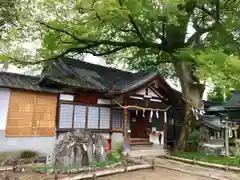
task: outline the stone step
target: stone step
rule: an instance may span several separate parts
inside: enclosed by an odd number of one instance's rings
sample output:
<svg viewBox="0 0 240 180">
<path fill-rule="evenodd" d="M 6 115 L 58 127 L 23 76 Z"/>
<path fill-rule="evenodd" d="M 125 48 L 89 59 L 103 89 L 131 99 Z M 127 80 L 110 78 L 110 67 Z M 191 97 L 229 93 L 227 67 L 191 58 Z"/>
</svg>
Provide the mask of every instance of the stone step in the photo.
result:
<svg viewBox="0 0 240 180">
<path fill-rule="evenodd" d="M 134 150 L 130 151 L 129 156 L 132 157 L 159 157 L 163 156 L 167 154 L 167 151 L 164 149 L 161 148 L 157 149 L 150 149 L 138 150 Z"/>
<path fill-rule="evenodd" d="M 145 141 L 141 142 L 130 142 L 130 145 L 137 145 L 135 146 L 142 145 L 150 145 L 148 146 L 152 145 L 152 143 L 148 141 L 144 142 Z"/>
</svg>

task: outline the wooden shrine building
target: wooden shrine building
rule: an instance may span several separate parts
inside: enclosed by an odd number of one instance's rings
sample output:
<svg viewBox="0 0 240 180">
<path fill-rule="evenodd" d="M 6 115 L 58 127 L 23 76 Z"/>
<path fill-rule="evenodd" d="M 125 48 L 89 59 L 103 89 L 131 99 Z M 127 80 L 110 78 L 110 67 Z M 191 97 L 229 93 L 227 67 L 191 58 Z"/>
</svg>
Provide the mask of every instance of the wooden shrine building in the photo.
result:
<svg viewBox="0 0 240 180">
<path fill-rule="evenodd" d="M 27 144 L 40 141 L 44 142 L 44 138 L 52 142 L 60 135 L 65 132 L 75 129 L 84 129 L 84 130 L 102 134 L 108 139 L 119 142 L 121 138 L 129 139 L 131 143 L 147 143 L 152 140 L 149 138 L 150 134 L 161 134 L 160 144 L 165 145 L 169 142 L 175 140 L 179 135 L 175 134 L 176 122 L 184 122 L 181 118 L 181 114 L 175 110 L 181 108 L 181 94 L 172 88 L 157 71 L 151 70 L 134 73 L 124 71 L 108 67 L 92 64 L 78 60 L 69 58 L 62 58 L 46 63 L 40 76 L 29 76 L 3 72 L 0 75 L 0 101 L 4 107 L 1 113 L 5 116 L 0 123 L 0 140 L 4 145 L 4 149 L 9 149 L 9 142 L 16 140 L 25 142 L 24 148 L 26 149 Z"/>
</svg>

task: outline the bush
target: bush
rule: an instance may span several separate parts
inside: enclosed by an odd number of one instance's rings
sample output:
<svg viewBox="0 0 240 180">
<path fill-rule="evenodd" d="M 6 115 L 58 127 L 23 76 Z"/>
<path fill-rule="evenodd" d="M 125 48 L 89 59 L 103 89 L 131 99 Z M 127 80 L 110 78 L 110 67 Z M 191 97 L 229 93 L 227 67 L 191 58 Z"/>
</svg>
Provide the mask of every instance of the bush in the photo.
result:
<svg viewBox="0 0 240 180">
<path fill-rule="evenodd" d="M 120 161 L 121 157 L 121 153 L 118 151 L 117 150 L 109 152 L 108 156 L 108 160 L 111 161 L 117 162 Z"/>
<path fill-rule="evenodd" d="M 198 151 L 199 141 L 200 143 L 200 138 L 201 134 L 199 129 L 193 129 L 191 133 L 187 142 L 189 147 L 188 148 L 189 151 Z"/>
<path fill-rule="evenodd" d="M 21 160 L 28 160 L 32 158 L 35 158 L 39 156 L 39 153 L 37 152 L 26 150 L 24 151 L 15 151 L 1 152 L 0 155 L 0 165 L 5 165 L 14 164 L 14 162 L 19 161 L 21 158 Z M 28 163 L 31 161 L 27 161 L 26 163 Z M 24 163 L 26 162 L 24 161 Z"/>
<path fill-rule="evenodd" d="M 122 153 L 124 150 L 124 143 L 122 142 L 123 143 L 119 143 L 118 148 L 115 150 L 119 153 L 122 154 Z"/>
<path fill-rule="evenodd" d="M 20 152 L 20 154 L 19 158 L 22 159 L 29 159 L 39 157 L 39 153 L 38 152 L 30 151 L 27 150 L 25 151 Z"/>
</svg>

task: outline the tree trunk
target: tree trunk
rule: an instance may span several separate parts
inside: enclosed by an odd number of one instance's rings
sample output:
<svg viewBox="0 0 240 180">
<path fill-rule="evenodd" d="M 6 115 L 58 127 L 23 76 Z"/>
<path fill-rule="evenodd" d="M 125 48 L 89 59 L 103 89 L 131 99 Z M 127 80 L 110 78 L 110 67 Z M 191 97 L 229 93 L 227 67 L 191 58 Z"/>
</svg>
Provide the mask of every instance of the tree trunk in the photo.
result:
<svg viewBox="0 0 240 180">
<path fill-rule="evenodd" d="M 191 64 L 189 64 L 186 62 L 179 60 L 178 62 L 174 64 L 175 70 L 179 78 L 182 90 L 183 101 L 184 109 L 184 122 L 178 142 L 178 144 L 177 148 L 181 150 L 187 150 L 187 141 L 191 133 L 194 122 L 196 119 L 193 112 L 193 108 L 203 108 L 202 97 L 204 90 L 204 85 L 199 83 L 198 79 L 194 76 L 193 68 Z"/>
</svg>

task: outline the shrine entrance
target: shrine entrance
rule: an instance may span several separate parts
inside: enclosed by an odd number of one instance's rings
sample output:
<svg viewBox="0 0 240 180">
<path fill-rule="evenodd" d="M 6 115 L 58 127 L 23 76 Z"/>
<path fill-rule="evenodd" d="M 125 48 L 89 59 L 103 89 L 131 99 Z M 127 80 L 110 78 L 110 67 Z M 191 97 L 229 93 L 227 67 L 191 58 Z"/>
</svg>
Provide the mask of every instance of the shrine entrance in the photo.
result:
<svg viewBox="0 0 240 180">
<path fill-rule="evenodd" d="M 130 111 L 130 124 L 131 134 L 131 138 L 147 139 L 149 138 L 148 131 L 152 129 L 152 125 L 149 121 L 150 116 L 148 115 L 150 114 L 149 111 Z"/>
</svg>

